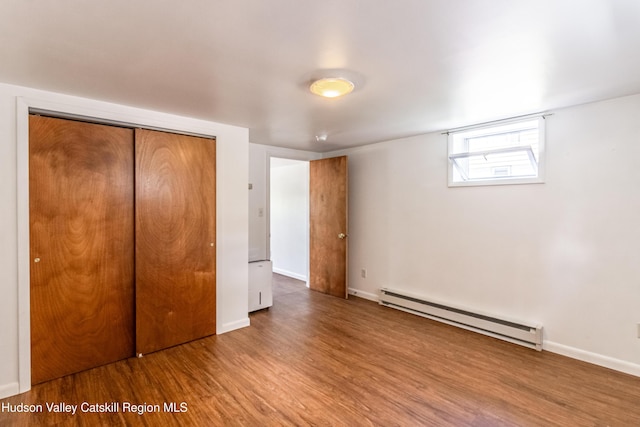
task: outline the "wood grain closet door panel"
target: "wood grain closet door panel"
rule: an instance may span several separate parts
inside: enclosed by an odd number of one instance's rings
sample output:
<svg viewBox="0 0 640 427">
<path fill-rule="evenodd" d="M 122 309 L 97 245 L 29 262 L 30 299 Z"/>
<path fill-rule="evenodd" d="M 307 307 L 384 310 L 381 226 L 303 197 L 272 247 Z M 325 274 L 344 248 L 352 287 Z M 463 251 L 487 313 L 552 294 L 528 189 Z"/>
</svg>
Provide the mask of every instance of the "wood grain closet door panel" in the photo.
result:
<svg viewBox="0 0 640 427">
<path fill-rule="evenodd" d="M 310 166 L 310 276 L 309 285 L 310 289 L 343 298 L 348 298 L 347 266 L 348 244 L 347 231 L 348 219 L 348 183 L 347 156 L 311 161 Z"/>
<path fill-rule="evenodd" d="M 30 115 L 30 176 L 31 334 L 32 384 L 38 383 L 129 357 L 134 355 L 133 222 L 133 130 Z"/>
<path fill-rule="evenodd" d="M 216 333 L 216 266 L 215 199 L 215 140 L 147 130 L 136 130 L 136 353 L 148 353 Z"/>
</svg>

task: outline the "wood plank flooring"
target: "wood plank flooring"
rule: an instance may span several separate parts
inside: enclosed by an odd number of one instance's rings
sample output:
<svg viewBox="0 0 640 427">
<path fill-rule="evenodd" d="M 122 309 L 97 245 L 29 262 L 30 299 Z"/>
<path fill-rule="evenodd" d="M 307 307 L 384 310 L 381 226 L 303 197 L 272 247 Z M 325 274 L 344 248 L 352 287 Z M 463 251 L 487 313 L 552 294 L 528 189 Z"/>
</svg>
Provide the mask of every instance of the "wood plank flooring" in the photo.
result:
<svg viewBox="0 0 640 427">
<path fill-rule="evenodd" d="M 345 300 L 307 290 L 301 282 L 274 274 L 274 307 L 251 314 L 251 327 L 203 339 L 138 358 L 133 358 L 34 386 L 32 391 L 0 401 L 0 426 L 77 425 L 142 425 L 269 426 L 273 425 L 386 426 L 640 426 L 640 378 L 627 375 L 546 352 L 538 352 L 388 308 L 357 298 Z M 60 402 L 78 406 L 76 414 L 48 412 L 45 404 Z M 5 405 L 42 405 L 43 413 L 9 413 Z M 81 413 L 82 403 L 107 405 L 101 409 L 114 409 L 110 402 L 120 404 L 115 412 Z M 137 413 L 138 408 L 124 409 L 126 404 L 159 405 L 158 412 Z M 187 412 L 164 412 L 164 404 L 172 402 Z"/>
</svg>

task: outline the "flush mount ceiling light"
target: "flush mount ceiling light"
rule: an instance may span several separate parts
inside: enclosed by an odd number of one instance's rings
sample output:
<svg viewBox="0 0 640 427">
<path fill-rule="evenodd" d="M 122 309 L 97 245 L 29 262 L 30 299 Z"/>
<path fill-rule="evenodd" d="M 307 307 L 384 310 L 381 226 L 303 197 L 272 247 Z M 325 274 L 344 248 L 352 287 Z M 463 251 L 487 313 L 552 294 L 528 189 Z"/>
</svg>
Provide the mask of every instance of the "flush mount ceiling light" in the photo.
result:
<svg viewBox="0 0 640 427">
<path fill-rule="evenodd" d="M 341 77 L 324 77 L 316 80 L 312 82 L 309 88 L 311 92 L 317 95 L 328 98 L 334 98 L 348 94 L 354 90 L 355 85 L 351 81 Z"/>
</svg>

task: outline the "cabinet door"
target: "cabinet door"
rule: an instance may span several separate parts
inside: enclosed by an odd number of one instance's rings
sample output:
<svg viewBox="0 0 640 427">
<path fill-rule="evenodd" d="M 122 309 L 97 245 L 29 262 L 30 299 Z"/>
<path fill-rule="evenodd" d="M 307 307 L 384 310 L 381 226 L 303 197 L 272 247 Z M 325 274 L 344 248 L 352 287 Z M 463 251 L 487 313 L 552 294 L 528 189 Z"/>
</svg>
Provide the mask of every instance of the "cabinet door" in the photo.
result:
<svg viewBox="0 0 640 427">
<path fill-rule="evenodd" d="M 136 352 L 140 354 L 151 352 L 214 334 L 216 330 L 216 261 L 215 202 L 216 198 L 215 165 L 215 140 L 155 131 L 137 129 L 135 134 L 136 248 Z"/>
<path fill-rule="evenodd" d="M 129 357 L 134 355 L 133 218 L 133 130 L 38 116 L 29 116 L 30 158 L 30 224 L 31 286 L 30 291 L 32 384 L 38 383 Z"/>
</svg>

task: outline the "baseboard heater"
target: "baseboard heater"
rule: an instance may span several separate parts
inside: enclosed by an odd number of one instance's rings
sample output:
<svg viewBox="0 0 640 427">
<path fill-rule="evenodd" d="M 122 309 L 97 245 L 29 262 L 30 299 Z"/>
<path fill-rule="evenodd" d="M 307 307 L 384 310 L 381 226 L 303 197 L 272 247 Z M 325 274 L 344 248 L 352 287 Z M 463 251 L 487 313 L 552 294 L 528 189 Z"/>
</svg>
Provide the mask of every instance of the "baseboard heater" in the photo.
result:
<svg viewBox="0 0 640 427">
<path fill-rule="evenodd" d="M 383 305 L 469 330 L 541 351 L 542 347 L 542 326 L 517 322 L 501 319 L 484 314 L 475 313 L 467 310 L 426 300 L 420 297 L 401 291 L 388 288 L 382 288 L 379 303 Z"/>
</svg>

